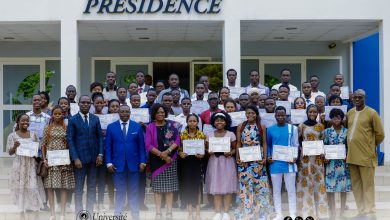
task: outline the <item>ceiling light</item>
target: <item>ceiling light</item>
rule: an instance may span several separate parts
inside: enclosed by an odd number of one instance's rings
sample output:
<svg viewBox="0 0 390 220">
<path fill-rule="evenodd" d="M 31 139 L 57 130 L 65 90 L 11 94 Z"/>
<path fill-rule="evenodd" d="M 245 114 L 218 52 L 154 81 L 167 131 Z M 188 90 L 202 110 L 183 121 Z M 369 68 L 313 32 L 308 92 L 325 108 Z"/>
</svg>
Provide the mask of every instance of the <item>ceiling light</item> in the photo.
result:
<svg viewBox="0 0 390 220">
<path fill-rule="evenodd" d="M 5 37 L 2 39 L 7 40 L 14 40 L 16 38 L 12 37 Z"/>
<path fill-rule="evenodd" d="M 144 31 L 148 30 L 148 28 L 136 28 L 137 31 Z"/>
<path fill-rule="evenodd" d="M 137 39 L 142 40 L 149 40 L 151 38 L 147 37 L 140 37 Z"/>
<path fill-rule="evenodd" d="M 272 39 L 279 40 L 284 40 L 286 38 L 282 37 L 275 37 Z"/>
<path fill-rule="evenodd" d="M 297 30 L 299 28 L 295 27 L 288 27 L 284 29 L 288 30 Z"/>
</svg>

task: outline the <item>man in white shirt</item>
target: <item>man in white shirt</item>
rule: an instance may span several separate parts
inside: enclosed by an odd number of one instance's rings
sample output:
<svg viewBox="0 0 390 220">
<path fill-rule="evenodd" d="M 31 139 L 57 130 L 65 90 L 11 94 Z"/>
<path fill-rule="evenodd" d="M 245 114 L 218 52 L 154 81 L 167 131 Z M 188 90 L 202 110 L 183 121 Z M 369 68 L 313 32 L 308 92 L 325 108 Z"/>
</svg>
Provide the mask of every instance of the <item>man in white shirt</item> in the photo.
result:
<svg viewBox="0 0 390 220">
<path fill-rule="evenodd" d="M 199 78 L 199 82 L 203 83 L 205 88 L 204 93 L 203 100 L 206 101 L 207 101 L 208 94 L 212 91 L 210 90 L 209 89 L 209 81 L 208 76 L 202 76 Z M 197 93 L 195 92 L 191 97 L 192 100 L 196 100 L 197 98 Z"/>
<path fill-rule="evenodd" d="M 183 132 L 185 129 L 187 125 L 186 120 L 189 114 L 192 114 L 191 109 L 192 106 L 191 101 L 189 98 L 183 98 L 181 103 L 182 111 L 179 115 L 175 117 L 175 121 L 179 122 L 182 126 L 181 128 L 181 132 Z M 202 122 L 200 118 L 199 117 L 198 127 L 201 131 L 202 129 Z"/>
<path fill-rule="evenodd" d="M 291 70 L 287 69 L 283 69 L 281 72 L 281 78 L 280 76 L 281 83 L 277 84 L 272 87 L 272 89 L 274 89 L 278 90 L 279 88 L 282 84 L 288 86 L 290 88 L 290 92 L 293 91 L 298 91 L 297 87 L 293 86 L 295 85 L 290 84 L 291 76 Z"/>
<path fill-rule="evenodd" d="M 103 91 L 104 98 L 109 100 L 113 99 L 117 99 L 117 92 L 116 94 L 117 86 L 115 85 L 116 79 L 116 73 L 112 72 L 108 72 L 106 75 L 106 81 L 107 85 L 105 89 Z"/>
<path fill-rule="evenodd" d="M 320 78 L 316 75 L 312 75 L 310 78 L 310 82 L 312 91 L 311 94 L 313 98 L 314 96 L 314 100 L 318 95 L 324 96 L 325 98 L 326 94 L 318 90 L 318 86 L 320 82 L 319 79 Z"/>
<path fill-rule="evenodd" d="M 307 82 L 303 82 L 302 85 L 302 93 L 301 97 L 305 99 L 306 105 L 307 106 L 309 106 L 311 104 L 315 104 L 315 98 L 316 97 L 312 96 L 312 92 L 311 83 Z"/>
<path fill-rule="evenodd" d="M 236 86 L 237 72 L 235 69 L 229 69 L 226 74 L 227 75 L 228 83 L 228 87 L 234 87 Z"/>
<path fill-rule="evenodd" d="M 269 88 L 265 86 L 260 83 L 260 79 L 259 72 L 256 70 L 252 70 L 250 73 L 250 83 L 246 88 L 246 93 L 248 93 L 251 88 L 256 88 L 260 89 L 262 95 L 263 94 L 269 95 Z"/>
</svg>

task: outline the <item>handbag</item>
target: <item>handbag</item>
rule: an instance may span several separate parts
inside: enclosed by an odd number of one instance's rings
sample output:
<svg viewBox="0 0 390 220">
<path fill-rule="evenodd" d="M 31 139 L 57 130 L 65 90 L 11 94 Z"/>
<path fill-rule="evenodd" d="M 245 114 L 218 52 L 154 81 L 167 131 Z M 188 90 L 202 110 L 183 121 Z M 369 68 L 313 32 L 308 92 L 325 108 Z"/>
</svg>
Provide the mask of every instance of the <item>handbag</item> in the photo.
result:
<svg viewBox="0 0 390 220">
<path fill-rule="evenodd" d="M 43 177 L 47 177 L 48 173 L 48 167 L 45 165 L 44 160 L 40 160 L 37 167 L 37 175 Z"/>
</svg>

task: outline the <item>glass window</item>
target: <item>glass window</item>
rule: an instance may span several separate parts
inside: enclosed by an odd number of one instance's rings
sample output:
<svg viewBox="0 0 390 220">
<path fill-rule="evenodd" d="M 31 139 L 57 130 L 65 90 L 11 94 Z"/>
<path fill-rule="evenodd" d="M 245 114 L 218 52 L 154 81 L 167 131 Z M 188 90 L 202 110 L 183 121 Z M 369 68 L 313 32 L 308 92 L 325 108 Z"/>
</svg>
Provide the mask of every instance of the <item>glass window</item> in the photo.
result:
<svg viewBox="0 0 390 220">
<path fill-rule="evenodd" d="M 31 104 L 31 99 L 32 95 L 38 92 L 40 87 L 40 65 L 4 65 L 3 68 L 3 104 L 12 105 Z"/>
<path fill-rule="evenodd" d="M 319 90 L 325 93 L 326 94 L 329 90 L 329 86 L 334 83 L 333 82 L 334 76 L 338 73 L 340 73 L 340 60 L 338 59 L 309 59 L 306 61 L 307 75 L 307 79 L 309 82 L 311 74 L 312 75 L 317 75 L 319 78 L 320 82 L 319 86 Z M 344 76 L 345 83 L 343 84 L 348 85 L 348 76 Z"/>
<path fill-rule="evenodd" d="M 50 101 L 51 105 L 57 105 L 57 101 L 60 97 L 65 95 L 65 91 L 61 91 L 61 64 L 60 60 L 47 60 L 45 63 L 46 69 L 46 73 L 45 71 L 46 77 L 46 91 L 49 92 L 50 96 Z"/>
<path fill-rule="evenodd" d="M 104 84 L 106 80 L 106 74 L 111 71 L 111 61 L 109 60 L 95 60 L 94 67 L 95 65 L 95 81 L 98 82 L 102 83 Z M 89 90 L 89 86 L 88 84 L 88 88 Z"/>
<path fill-rule="evenodd" d="M 126 87 L 124 88 L 128 88 L 129 84 L 132 82 L 136 82 L 136 73 L 139 71 L 143 71 L 146 75 L 148 72 L 148 65 L 137 65 L 128 64 L 124 65 L 116 65 L 116 85 Z"/>
<path fill-rule="evenodd" d="M 194 73 L 195 83 L 202 76 L 208 76 L 209 78 L 209 89 L 212 91 L 217 92 L 223 85 L 223 65 L 221 64 L 194 64 Z"/>
<path fill-rule="evenodd" d="M 286 68 L 290 70 L 291 70 L 291 79 L 290 83 L 298 88 L 299 92 L 300 90 L 301 86 L 301 70 L 302 72 L 301 64 L 282 63 L 274 64 L 267 64 L 267 62 L 264 66 L 265 76 L 265 85 L 271 88 L 274 85 L 280 82 L 280 78 L 281 70 L 285 69 Z"/>
<path fill-rule="evenodd" d="M 250 78 L 249 75 L 251 70 L 259 70 L 259 60 L 257 59 L 245 59 L 241 60 L 241 86 L 244 87 L 248 86 L 250 82 Z M 240 74 L 239 72 L 238 74 Z"/>
</svg>

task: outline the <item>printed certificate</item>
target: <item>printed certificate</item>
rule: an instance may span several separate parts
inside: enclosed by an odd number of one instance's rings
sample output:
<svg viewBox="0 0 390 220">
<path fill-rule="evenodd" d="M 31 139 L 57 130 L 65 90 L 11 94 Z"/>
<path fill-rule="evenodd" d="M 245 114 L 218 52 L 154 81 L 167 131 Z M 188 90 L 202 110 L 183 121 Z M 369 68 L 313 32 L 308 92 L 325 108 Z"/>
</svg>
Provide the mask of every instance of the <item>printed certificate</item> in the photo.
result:
<svg viewBox="0 0 390 220">
<path fill-rule="evenodd" d="M 298 158 L 294 156 L 297 148 L 295 147 L 288 146 L 274 145 L 272 149 L 272 160 L 284 161 L 287 162 L 293 162 L 294 158 Z"/>
<path fill-rule="evenodd" d="M 290 93 L 288 99 L 292 104 L 296 98 L 301 96 L 300 91 L 290 91 Z"/>
<path fill-rule="evenodd" d="M 215 152 L 213 153 L 219 152 L 224 152 L 222 153 L 229 152 L 230 152 L 231 148 L 231 146 L 230 137 L 210 137 L 209 140 L 209 152 Z"/>
<path fill-rule="evenodd" d="M 79 112 L 79 107 L 78 103 L 70 103 L 70 111 L 72 116 L 73 116 Z"/>
<path fill-rule="evenodd" d="M 238 126 L 241 123 L 247 120 L 246 116 L 245 111 L 241 111 L 237 112 L 233 112 L 228 114 L 231 116 L 232 123 L 231 126 L 234 127 Z"/>
<path fill-rule="evenodd" d="M 146 96 L 147 92 L 143 92 L 139 94 L 140 96 L 140 106 L 144 105 L 147 101 L 147 97 Z"/>
<path fill-rule="evenodd" d="M 245 93 L 246 89 L 242 87 L 229 87 L 230 91 L 230 96 L 232 99 L 236 99 L 240 97 L 239 96 L 243 93 Z"/>
<path fill-rule="evenodd" d="M 291 113 L 291 102 L 289 101 L 276 101 L 276 106 L 283 106 L 286 110 L 286 115 L 290 115 Z"/>
<path fill-rule="evenodd" d="M 47 156 L 49 168 L 51 166 L 68 165 L 70 164 L 69 150 L 68 149 L 66 150 L 55 150 L 47 151 Z"/>
<path fill-rule="evenodd" d="M 291 109 L 291 124 L 300 124 L 307 120 L 307 116 L 306 111 L 305 109 Z"/>
<path fill-rule="evenodd" d="M 141 122 L 145 123 L 149 123 L 150 121 L 149 109 L 145 108 L 134 108 L 131 110 L 131 114 L 130 119 L 134 121 L 139 123 Z"/>
<path fill-rule="evenodd" d="M 191 140 L 184 140 L 183 143 L 183 152 L 187 154 L 188 155 L 198 155 L 196 154 L 204 155 L 205 153 L 205 143 L 203 139 L 195 139 Z"/>
<path fill-rule="evenodd" d="M 265 126 L 267 128 L 268 128 L 276 124 L 277 124 L 276 117 L 275 119 L 275 114 L 273 113 L 266 113 L 262 115 L 261 116 L 261 124 Z"/>
<path fill-rule="evenodd" d="M 119 120 L 119 115 L 117 114 L 107 114 L 103 115 L 95 115 L 99 117 L 99 120 L 101 125 L 101 129 L 106 130 L 108 125 L 118 120 Z"/>
<path fill-rule="evenodd" d="M 209 109 L 209 105 L 207 101 L 199 100 L 195 100 L 197 101 L 192 101 L 191 105 L 192 103 L 191 112 L 192 112 L 199 115 L 200 114 L 204 111 L 208 110 Z"/>
<path fill-rule="evenodd" d="M 211 126 L 213 125 L 208 124 L 204 124 L 203 127 L 203 133 L 206 135 L 214 131 L 216 129 Z"/>
<path fill-rule="evenodd" d="M 346 116 L 347 112 L 347 105 L 344 105 L 340 106 L 325 106 L 325 119 L 326 121 L 330 121 L 331 120 L 329 116 L 331 110 L 334 109 L 341 109 L 344 113 Z"/>
<path fill-rule="evenodd" d="M 244 147 L 239 148 L 238 151 L 239 149 L 240 160 L 243 162 L 249 162 L 262 160 L 262 153 L 259 145 L 256 146 Z"/>
<path fill-rule="evenodd" d="M 32 140 L 28 139 L 18 139 L 18 140 L 20 144 L 18 148 L 17 146 L 16 154 L 20 156 L 32 157 L 36 157 L 38 156 L 39 142 L 33 142 Z"/>
<path fill-rule="evenodd" d="M 346 148 L 344 144 L 340 145 L 324 145 L 325 155 L 325 159 L 329 160 L 338 159 L 345 159 L 346 157 Z"/>
<path fill-rule="evenodd" d="M 324 145 L 322 140 L 320 141 L 303 141 L 302 143 L 303 155 L 306 156 L 312 156 L 324 154 Z"/>
<path fill-rule="evenodd" d="M 349 87 L 347 86 L 342 86 L 344 87 L 340 87 L 341 92 L 340 97 L 343 99 L 349 99 Z"/>
</svg>

